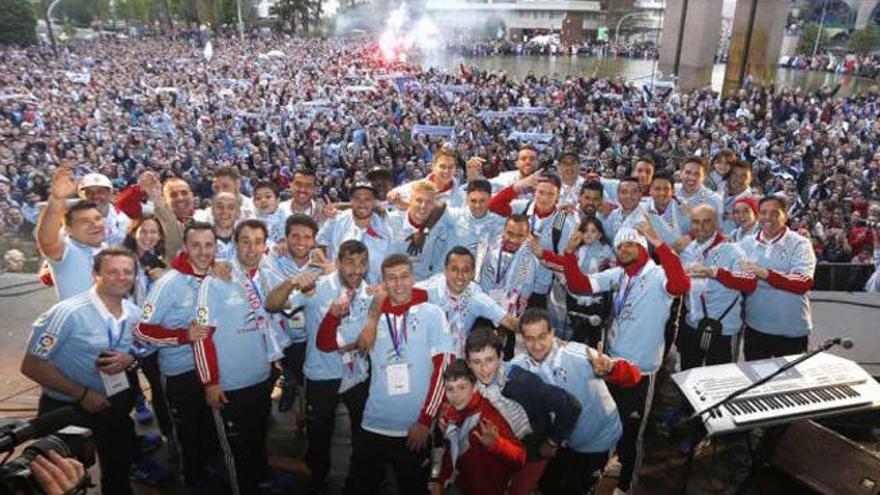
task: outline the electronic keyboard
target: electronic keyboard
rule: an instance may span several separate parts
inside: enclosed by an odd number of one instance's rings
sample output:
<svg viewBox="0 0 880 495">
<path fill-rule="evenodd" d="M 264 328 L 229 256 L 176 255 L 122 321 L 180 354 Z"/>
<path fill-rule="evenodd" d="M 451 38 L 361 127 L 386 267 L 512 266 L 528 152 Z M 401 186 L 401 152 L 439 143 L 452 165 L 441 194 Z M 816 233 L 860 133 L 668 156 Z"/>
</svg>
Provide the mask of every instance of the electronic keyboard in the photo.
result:
<svg viewBox="0 0 880 495">
<path fill-rule="evenodd" d="M 764 384 L 703 415 L 703 422 L 710 435 L 723 434 L 776 424 L 866 410 L 880 408 L 880 384 L 856 363 L 847 359 L 823 352 L 785 372 Z M 674 374 L 673 379 L 696 412 L 716 403 L 735 391 L 745 387 L 776 371 L 784 364 L 799 357 L 795 356 L 695 368 Z"/>
</svg>

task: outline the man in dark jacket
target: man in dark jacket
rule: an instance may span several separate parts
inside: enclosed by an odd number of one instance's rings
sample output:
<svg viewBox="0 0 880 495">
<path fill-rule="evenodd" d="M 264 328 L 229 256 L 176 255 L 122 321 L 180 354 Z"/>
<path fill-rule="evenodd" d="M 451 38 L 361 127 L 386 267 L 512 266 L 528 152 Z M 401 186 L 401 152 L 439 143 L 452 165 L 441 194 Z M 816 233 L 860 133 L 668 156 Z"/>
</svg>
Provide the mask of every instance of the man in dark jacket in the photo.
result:
<svg viewBox="0 0 880 495">
<path fill-rule="evenodd" d="M 508 491 L 509 495 L 523 495 L 531 493 L 537 486 L 549 459 L 553 458 L 559 446 L 568 436 L 574 427 L 582 408 L 575 397 L 559 387 L 545 383 L 536 375 L 519 367 L 502 362 L 502 344 L 490 326 L 478 323 L 468 336 L 465 347 L 467 362 L 477 378 L 481 394 L 491 402 L 507 420 L 514 432 L 532 430 L 521 439 L 527 450 L 527 464 L 515 474 Z M 527 417 L 522 417 L 523 410 Z"/>
</svg>

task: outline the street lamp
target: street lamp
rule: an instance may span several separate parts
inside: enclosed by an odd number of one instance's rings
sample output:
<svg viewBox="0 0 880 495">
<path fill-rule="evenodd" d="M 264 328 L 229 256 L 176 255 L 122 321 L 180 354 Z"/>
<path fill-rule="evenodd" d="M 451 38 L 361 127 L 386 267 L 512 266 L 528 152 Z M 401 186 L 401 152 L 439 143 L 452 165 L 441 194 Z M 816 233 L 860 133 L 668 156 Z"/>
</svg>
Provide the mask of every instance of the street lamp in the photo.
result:
<svg viewBox="0 0 880 495">
<path fill-rule="evenodd" d="M 58 54 L 56 41 L 52 27 L 51 18 L 51 14 L 54 9 L 61 0 L 53 0 L 49 5 L 45 12 L 45 20 L 50 40 L 55 56 Z"/>
</svg>

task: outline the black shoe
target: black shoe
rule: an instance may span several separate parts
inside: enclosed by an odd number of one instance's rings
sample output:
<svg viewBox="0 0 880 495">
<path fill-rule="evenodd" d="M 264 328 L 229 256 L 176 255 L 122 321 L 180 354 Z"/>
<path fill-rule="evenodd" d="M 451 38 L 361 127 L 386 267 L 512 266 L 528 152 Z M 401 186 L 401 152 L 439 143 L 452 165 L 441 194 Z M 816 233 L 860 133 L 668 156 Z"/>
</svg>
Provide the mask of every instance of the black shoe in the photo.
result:
<svg viewBox="0 0 880 495">
<path fill-rule="evenodd" d="M 278 408 L 279 412 L 285 412 L 289 411 L 292 407 L 295 401 L 297 395 L 295 385 L 291 384 L 284 384 L 282 387 L 282 392 L 278 402 Z"/>
</svg>

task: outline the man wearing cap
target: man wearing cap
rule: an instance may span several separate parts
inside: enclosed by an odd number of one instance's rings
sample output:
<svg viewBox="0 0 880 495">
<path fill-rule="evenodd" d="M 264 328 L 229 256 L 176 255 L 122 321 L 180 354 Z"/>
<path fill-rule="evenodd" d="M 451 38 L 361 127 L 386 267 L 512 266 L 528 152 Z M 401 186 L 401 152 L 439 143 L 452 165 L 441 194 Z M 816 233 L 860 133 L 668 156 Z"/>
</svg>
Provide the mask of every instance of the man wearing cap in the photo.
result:
<svg viewBox="0 0 880 495">
<path fill-rule="evenodd" d="M 374 284 L 381 282 L 381 263 L 387 250 L 391 237 L 385 224 L 385 220 L 374 211 L 377 200 L 377 190 L 371 182 L 359 181 L 354 184 L 350 190 L 350 208 L 339 213 L 325 222 L 319 231 L 316 240 L 318 245 L 327 247 L 327 259 L 336 260 L 338 247 L 347 240 L 357 240 L 365 244 L 371 255 L 369 260 L 370 266 L 366 277 L 367 283 Z"/>
<path fill-rule="evenodd" d="M 638 230 L 627 227 L 620 228 L 614 240 L 618 266 L 593 274 L 586 275 L 579 271 L 576 254 L 567 251 L 561 256 L 545 249 L 542 254 L 543 259 L 563 266 L 568 288 L 575 293 L 590 293 L 611 291 L 614 305 L 614 318 L 607 337 L 603 339 L 605 348 L 610 356 L 625 359 L 635 364 L 643 373 L 643 380 L 633 388 L 622 388 L 609 383 L 609 388 L 615 399 L 624 428 L 617 450 L 622 466 L 618 487 L 626 491 L 634 481 L 641 459 L 641 439 L 650 411 L 656 374 L 662 363 L 665 341 L 666 326 L 673 299 L 687 293 L 690 288 L 690 280 L 679 259 L 670 247 L 662 241 L 649 222 L 643 222 L 638 225 Z M 648 254 L 649 241 L 660 261 L 660 268 L 653 262 Z"/>
<path fill-rule="evenodd" d="M 758 207 L 758 201 L 752 197 L 744 197 L 736 200 L 733 205 L 732 213 L 736 226 L 729 234 L 730 239 L 734 242 L 740 242 L 750 236 L 756 235 L 759 231 L 759 225 L 757 221 Z"/>
<path fill-rule="evenodd" d="M 77 185 L 73 178 L 71 168 L 66 166 L 58 169 L 52 178 L 49 201 L 38 219 L 36 235 L 37 246 L 43 256 L 47 258 L 58 299 L 63 300 L 88 290 L 93 284 L 92 274 L 92 259 L 105 245 L 105 224 L 97 204 L 90 201 L 80 201 L 68 207 L 67 200 L 77 192 Z"/>
<path fill-rule="evenodd" d="M 384 203 L 382 206 L 388 209 L 389 205 L 385 202 L 388 191 L 389 192 L 394 188 L 394 178 L 392 172 L 388 169 L 377 166 L 371 169 L 366 175 L 367 181 L 373 184 L 377 194 L 377 200 Z"/>
<path fill-rule="evenodd" d="M 108 177 L 99 173 L 90 173 L 83 176 L 78 185 L 78 194 L 81 199 L 94 202 L 102 215 L 105 228 L 105 239 L 109 245 L 120 245 L 124 239 L 131 221 L 129 217 L 115 206 L 111 204 L 111 198 L 113 191 L 113 185 Z"/>
</svg>

